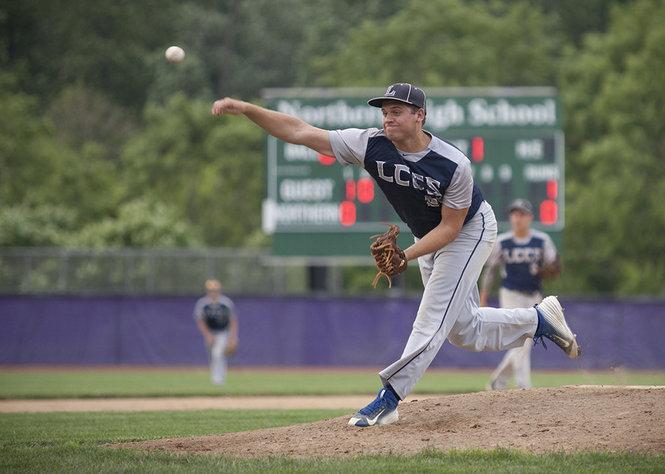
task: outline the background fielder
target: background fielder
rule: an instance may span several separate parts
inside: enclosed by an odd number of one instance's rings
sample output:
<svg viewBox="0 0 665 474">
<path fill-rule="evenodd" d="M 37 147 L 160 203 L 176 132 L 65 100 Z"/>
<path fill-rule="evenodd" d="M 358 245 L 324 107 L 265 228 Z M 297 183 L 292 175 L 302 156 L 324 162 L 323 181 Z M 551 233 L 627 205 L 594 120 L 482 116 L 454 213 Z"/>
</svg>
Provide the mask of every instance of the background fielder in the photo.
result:
<svg viewBox="0 0 665 474">
<path fill-rule="evenodd" d="M 374 179 L 398 215 L 408 226 L 416 238 L 414 243 L 403 252 L 407 260 L 418 260 L 424 286 L 424 292 L 412 330 L 401 357 L 379 374 L 383 385 L 376 399 L 349 419 L 349 425 L 362 427 L 392 423 L 398 419 L 397 406 L 412 390 L 445 341 L 474 351 L 499 350 L 521 346 L 527 338 L 544 336 L 553 340 L 571 357 L 578 357 L 578 347 L 574 336 L 565 322 L 561 308 L 555 297 L 548 297 L 536 308 L 505 309 L 479 308 L 478 278 L 496 240 L 497 226 L 493 211 L 474 182 L 470 161 L 458 148 L 422 129 L 426 119 L 426 103 L 424 91 L 410 84 L 400 83 L 389 86 L 384 95 L 370 100 L 367 104 L 381 108 L 384 128 L 352 129 L 329 131 L 317 128 L 296 117 L 230 98 L 214 101 L 212 115 L 242 114 L 275 137 L 289 143 L 306 146 L 324 155 L 335 156 L 341 164 L 362 166 Z M 360 343 L 373 343 L 372 334 L 358 335 Z"/>
<path fill-rule="evenodd" d="M 524 199 L 517 199 L 508 208 L 511 231 L 499 235 L 495 246 L 488 259 L 480 293 L 480 306 L 486 306 L 488 297 L 493 284 L 497 268 L 501 268 L 502 279 L 499 294 L 500 307 L 513 308 L 534 306 L 542 301 L 541 282 L 544 273 L 548 278 L 560 274 L 556 248 L 550 237 L 545 233 L 531 228 L 533 217 L 533 209 L 531 203 Z M 528 338 L 522 347 L 509 349 L 491 377 L 487 388 L 494 389 L 506 389 L 510 378 L 514 375 L 517 387 L 522 388 L 531 388 L 531 351 L 534 339 Z"/>
<path fill-rule="evenodd" d="M 221 294 L 221 285 L 218 280 L 210 279 L 205 282 L 206 295 L 196 302 L 193 315 L 198 328 L 202 335 L 209 354 L 210 374 L 212 384 L 221 385 L 225 382 L 227 367 L 227 356 L 234 352 L 237 346 L 238 338 L 238 328 L 237 319 L 233 303 L 227 296 Z"/>
</svg>

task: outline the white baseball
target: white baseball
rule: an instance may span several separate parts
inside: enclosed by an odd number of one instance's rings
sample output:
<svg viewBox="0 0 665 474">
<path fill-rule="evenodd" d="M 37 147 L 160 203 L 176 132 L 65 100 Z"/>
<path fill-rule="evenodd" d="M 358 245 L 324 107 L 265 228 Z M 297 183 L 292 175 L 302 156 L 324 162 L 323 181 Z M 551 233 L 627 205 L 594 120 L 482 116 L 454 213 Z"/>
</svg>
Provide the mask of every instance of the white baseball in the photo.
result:
<svg viewBox="0 0 665 474">
<path fill-rule="evenodd" d="M 170 46 L 165 52 L 165 56 L 167 60 L 172 63 L 179 63 L 183 61 L 185 57 L 185 52 L 181 47 L 177 46 Z"/>
</svg>

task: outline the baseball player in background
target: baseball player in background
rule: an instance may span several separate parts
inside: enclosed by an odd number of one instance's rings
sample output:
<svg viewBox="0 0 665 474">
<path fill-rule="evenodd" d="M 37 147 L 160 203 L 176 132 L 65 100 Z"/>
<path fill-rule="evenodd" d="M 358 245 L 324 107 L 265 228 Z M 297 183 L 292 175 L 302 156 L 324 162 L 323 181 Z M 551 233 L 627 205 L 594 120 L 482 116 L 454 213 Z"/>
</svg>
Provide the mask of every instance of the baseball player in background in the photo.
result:
<svg viewBox="0 0 665 474">
<path fill-rule="evenodd" d="M 405 261 L 395 266 L 402 271 L 408 261 L 418 261 L 424 287 L 424 293 L 408 340 L 400 358 L 379 373 L 382 385 L 376 398 L 350 418 L 349 425 L 362 427 L 392 423 L 398 419 L 397 404 L 411 392 L 445 341 L 473 351 L 502 350 L 522 346 L 527 338 L 547 337 L 556 343 L 572 359 L 580 354 L 576 339 L 566 323 L 561 306 L 555 296 L 546 297 L 537 307 L 513 309 L 479 308 L 478 278 L 496 240 L 497 226 L 493 211 L 474 182 L 470 161 L 458 148 L 422 129 L 426 119 L 426 97 L 422 90 L 407 82 L 390 85 L 384 95 L 367 101 L 369 105 L 380 108 L 383 116 L 382 128 L 326 130 L 315 127 L 296 117 L 230 98 L 214 101 L 212 115 L 242 114 L 275 137 L 289 143 L 306 146 L 321 154 L 335 157 L 340 164 L 362 166 L 374 179 L 394 209 L 415 236 L 415 242 L 403 251 L 394 252 Z M 372 339 L 372 334 L 357 335 L 361 344 L 381 343 Z"/>
<path fill-rule="evenodd" d="M 488 297 L 493 284 L 497 268 L 501 268 L 502 279 L 499 294 L 499 300 L 501 308 L 517 308 L 534 306 L 542 301 L 541 283 L 542 277 L 555 277 L 561 272 L 555 245 L 546 233 L 532 229 L 533 211 L 531 203 L 524 199 L 517 199 L 508 208 L 511 231 L 499 235 L 487 262 L 480 293 L 480 306 L 486 306 Z M 509 349 L 491 377 L 487 388 L 496 390 L 507 388 L 510 378 L 514 375 L 517 388 L 531 388 L 530 371 L 533 339 L 527 338 L 522 347 Z"/>
<path fill-rule="evenodd" d="M 221 293 L 221 285 L 219 281 L 214 279 L 210 279 L 205 282 L 206 295 L 196 302 L 193 315 L 199 330 L 203 337 L 209 356 L 211 382 L 216 385 L 222 385 L 225 380 L 227 368 L 227 357 L 235 352 L 238 342 L 238 325 L 233 303 L 229 298 Z"/>
</svg>

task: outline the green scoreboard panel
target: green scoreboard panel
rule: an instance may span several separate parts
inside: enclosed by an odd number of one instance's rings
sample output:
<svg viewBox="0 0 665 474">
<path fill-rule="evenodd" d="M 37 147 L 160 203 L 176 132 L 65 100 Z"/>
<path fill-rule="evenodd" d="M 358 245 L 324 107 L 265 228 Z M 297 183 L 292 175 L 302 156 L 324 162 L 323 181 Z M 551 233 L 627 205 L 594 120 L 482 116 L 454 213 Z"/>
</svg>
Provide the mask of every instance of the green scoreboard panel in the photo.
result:
<svg viewBox="0 0 665 474">
<path fill-rule="evenodd" d="M 468 156 L 472 163 L 475 181 L 495 211 L 501 231 L 508 229 L 506 207 L 516 198 L 526 198 L 533 203 L 535 211 L 534 227 L 549 232 L 558 244 L 564 224 L 564 140 L 560 104 L 555 90 L 550 88 L 504 88 L 470 89 L 428 89 L 426 130 L 454 144 Z M 268 136 L 266 140 L 267 196 L 263 204 L 263 230 L 273 235 L 273 255 L 280 257 L 338 258 L 343 257 L 367 257 L 369 236 L 383 231 L 389 222 L 400 224 L 403 234 L 400 241 L 407 246 L 411 238 L 408 228 L 400 221 L 369 174 L 359 166 L 343 166 L 331 157 L 320 155 L 305 147 L 289 144 Z M 314 89 L 272 89 L 264 92 L 269 108 L 297 116 L 317 127 L 329 129 L 381 127 L 381 111 L 366 104 L 368 98 L 382 94 L 384 90 Z"/>
</svg>

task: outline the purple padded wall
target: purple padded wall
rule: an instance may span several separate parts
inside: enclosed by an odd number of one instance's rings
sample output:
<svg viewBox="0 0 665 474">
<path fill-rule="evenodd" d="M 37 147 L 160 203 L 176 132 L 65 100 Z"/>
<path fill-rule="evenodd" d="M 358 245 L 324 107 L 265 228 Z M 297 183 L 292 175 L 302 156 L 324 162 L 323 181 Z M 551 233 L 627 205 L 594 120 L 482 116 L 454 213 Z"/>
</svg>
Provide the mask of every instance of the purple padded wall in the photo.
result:
<svg viewBox="0 0 665 474">
<path fill-rule="evenodd" d="M 0 301 L 0 364 L 120 364 L 177 365 L 206 364 L 206 354 L 191 315 L 196 297 L 123 297 L 1 296 Z M 241 346 L 231 364 L 238 366 L 386 366 L 399 356 L 406 341 L 419 301 L 409 298 L 257 297 L 233 297 L 239 314 Z M 595 301 L 562 298 L 568 321 L 577 334 L 584 353 L 579 360 L 569 361 L 552 342 L 545 351 L 541 345 L 534 349 L 532 367 L 554 369 L 598 369 L 618 366 L 645 369 L 665 369 L 665 346 L 661 343 L 665 330 L 665 302 Z M 501 357 L 501 353 L 471 353 L 446 343 L 432 364 L 436 367 L 493 367 Z"/>
</svg>

